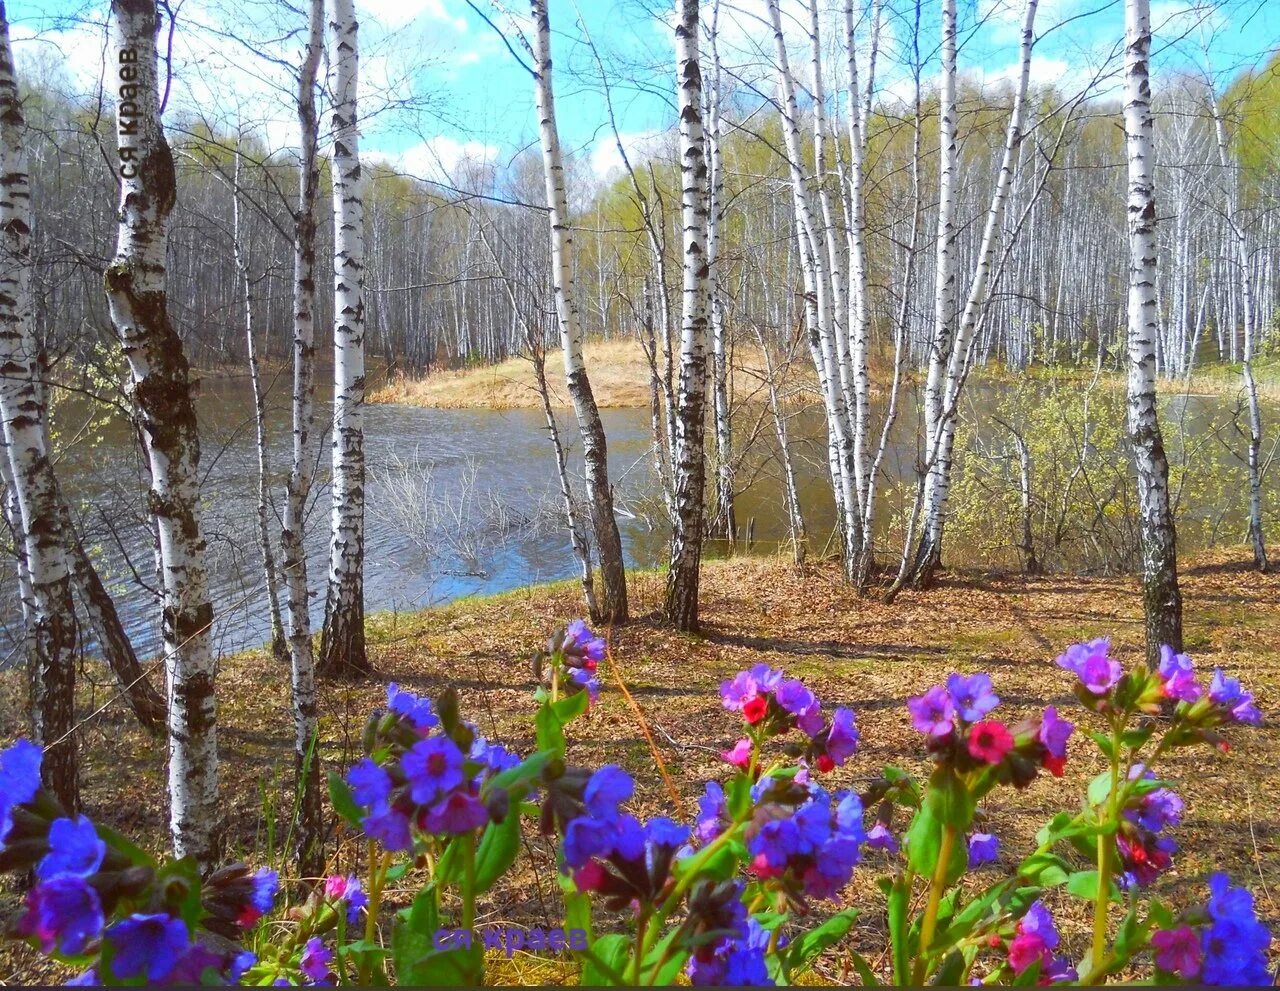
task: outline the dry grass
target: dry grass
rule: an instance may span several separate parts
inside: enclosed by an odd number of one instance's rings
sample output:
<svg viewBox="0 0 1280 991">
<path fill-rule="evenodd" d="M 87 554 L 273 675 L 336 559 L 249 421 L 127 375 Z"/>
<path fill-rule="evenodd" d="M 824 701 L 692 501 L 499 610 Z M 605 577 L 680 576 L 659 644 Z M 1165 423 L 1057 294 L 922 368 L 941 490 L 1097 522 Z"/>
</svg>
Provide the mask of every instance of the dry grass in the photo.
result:
<svg viewBox="0 0 1280 991">
<path fill-rule="evenodd" d="M 660 574 L 634 575 L 631 600 L 639 621 L 611 633 L 615 661 L 680 792 L 678 803 L 664 790 L 636 710 L 614 687 L 571 733 L 570 758 L 583 765 L 618 762 L 638 774 L 638 812 L 694 810 L 702 782 L 723 772 L 716 752 L 733 742 L 739 726 L 717 703 L 717 682 L 751 663 L 768 662 L 806 679 L 827 704 L 847 704 L 856 710 L 864 742 L 855 760 L 832 776 L 836 786 L 856 785 L 888 762 L 923 770 L 922 749 L 904 711 L 904 701 L 952 671 L 990 670 L 1010 715 L 1051 703 L 1073 709 L 1067 677 L 1052 664 L 1061 647 L 1080 638 L 1109 634 L 1127 659 L 1137 656 L 1142 635 L 1137 587 L 1131 579 L 947 574 L 933 591 L 903 594 L 892 607 L 854 596 L 825 565 L 799 576 L 781 561 L 740 559 L 706 565 L 703 590 L 704 634 L 690 637 L 662 628 L 653 617 L 664 590 Z M 1220 555 L 1187 570 L 1184 586 L 1188 649 L 1202 666 L 1219 665 L 1246 678 L 1267 718 L 1263 728 L 1235 730 L 1229 755 L 1197 751 L 1166 770 L 1181 786 L 1189 810 L 1176 835 L 1184 850 L 1160 887 L 1178 902 L 1196 897 L 1206 871 L 1220 868 L 1255 889 L 1262 914 L 1280 921 L 1278 829 L 1270 803 L 1280 791 L 1280 743 L 1275 722 L 1280 699 L 1280 576 L 1257 576 Z M 482 731 L 526 751 L 531 747 L 532 681 L 527 659 L 553 626 L 580 612 L 578 593 L 567 583 L 457 603 L 413 615 L 381 615 L 370 620 L 376 680 L 322 686 L 323 758 L 332 767 L 356 754 L 365 715 L 383 699 L 383 683 L 392 680 L 432 696 L 453 685 Z M 266 844 L 259 788 L 286 804 L 291 760 L 287 672 L 257 651 L 225 659 L 220 676 L 220 735 L 228 842 L 233 851 L 261 850 Z M 165 745 L 140 735 L 122 710 L 111 706 L 84 728 L 85 812 L 158 848 L 163 844 Z M 1076 741 L 1064 780 L 1042 777 L 1024 792 L 998 791 L 985 806 L 987 828 L 1003 837 L 1005 868 L 1028 849 L 1035 828 L 1059 808 L 1075 804 L 1086 780 L 1101 767 L 1088 746 Z M 517 873 L 483 905 L 481 923 L 556 924 L 559 910 L 553 862 L 540 841 L 532 837 Z M 882 898 L 873 885 L 880 855 L 856 873 L 848 898 L 866 907 L 851 941 L 883 966 Z M 495 978 L 552 984 L 572 981 L 572 967 L 519 954 L 513 961 L 495 960 Z M 1070 949 L 1080 951 L 1088 923 L 1086 907 L 1063 896 L 1053 898 Z M 15 712 L 21 695 L 16 679 L 5 684 L 8 705 L 0 730 L 6 739 L 20 730 Z M 19 954 L 0 967 L 0 981 L 38 977 L 29 956 Z M 817 976 L 836 983 L 850 978 L 839 951 L 827 954 Z M 337 843 L 334 865 L 352 866 L 346 844 Z"/>
<path fill-rule="evenodd" d="M 494 365 L 455 371 L 440 371 L 419 379 L 400 377 L 371 393 L 369 401 L 375 403 L 395 403 L 437 408 L 504 410 L 541 407 L 530 361 L 518 356 Z M 644 408 L 650 404 L 650 368 L 640 343 L 632 338 L 623 340 L 590 342 L 585 345 L 585 358 L 596 403 L 603 408 Z M 731 362 L 731 385 L 737 395 L 748 398 L 760 390 L 764 364 L 758 348 L 738 346 Z M 547 354 L 548 377 L 554 406 L 564 408 L 572 406 L 564 385 L 561 351 Z M 789 377 L 793 386 L 810 387 L 814 378 L 807 354 L 794 363 Z"/>
</svg>

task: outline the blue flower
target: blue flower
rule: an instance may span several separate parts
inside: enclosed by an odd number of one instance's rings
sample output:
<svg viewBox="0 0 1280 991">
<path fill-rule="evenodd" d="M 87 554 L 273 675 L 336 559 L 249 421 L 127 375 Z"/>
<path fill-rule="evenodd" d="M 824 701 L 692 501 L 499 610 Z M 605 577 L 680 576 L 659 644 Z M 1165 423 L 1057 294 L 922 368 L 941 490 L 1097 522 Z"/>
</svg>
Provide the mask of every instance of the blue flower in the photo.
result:
<svg viewBox="0 0 1280 991">
<path fill-rule="evenodd" d="M 968 867 L 973 868 L 988 863 L 992 863 L 997 859 L 999 846 L 999 839 L 992 834 L 980 833 L 973 833 L 968 840 Z"/>
<path fill-rule="evenodd" d="M 14 806 L 30 802 L 40 787 L 40 769 L 42 758 L 42 749 L 27 739 L 20 739 L 0 754 L 0 850 L 11 827 L 12 821 L 11 814 Z"/>
<path fill-rule="evenodd" d="M 825 744 L 825 754 L 836 767 L 842 765 L 855 753 L 860 737 L 856 727 L 854 713 L 846 707 L 839 707 L 834 710 L 831 726 Z"/>
<path fill-rule="evenodd" d="M 603 820 L 611 819 L 618 814 L 618 806 L 631 798 L 634 792 L 634 782 L 630 776 L 618 766 L 609 764 L 603 766 L 593 773 L 584 790 L 584 802 L 591 815 Z"/>
<path fill-rule="evenodd" d="M 1268 986 L 1271 982 L 1266 963 L 1266 952 L 1271 940 L 1269 929 L 1257 919 L 1251 894 L 1244 888 L 1231 888 L 1228 877 L 1222 873 L 1216 873 L 1210 877 L 1210 897 L 1206 909 L 1212 921 L 1202 935 L 1203 957 L 1202 982 L 1207 985 L 1226 986 Z"/>
<path fill-rule="evenodd" d="M 717 781 L 708 781 L 704 793 L 699 800 L 699 813 L 695 825 L 694 834 L 699 842 L 704 844 L 709 842 L 719 835 L 729 823 L 727 812 L 726 797 L 722 786 Z"/>
<path fill-rule="evenodd" d="M 347 782 L 357 803 L 368 808 L 377 808 L 386 804 L 392 789 L 392 780 L 387 771 L 372 760 L 366 757 L 351 767 L 347 775 Z"/>
<path fill-rule="evenodd" d="M 580 868 L 594 857 L 605 856 L 612 850 L 614 829 L 612 822 L 599 820 L 589 816 L 582 816 L 572 820 L 566 825 L 562 847 L 565 864 L 571 868 Z"/>
<path fill-rule="evenodd" d="M 67 980 L 63 986 L 79 986 L 98 987 L 102 985 L 96 968 L 92 967 L 83 972 Z"/>
<path fill-rule="evenodd" d="M 459 790 L 449 794 L 428 809 L 423 819 L 423 828 L 428 832 L 436 834 L 463 834 L 485 826 L 489 820 L 489 814 L 485 805 L 474 795 L 467 791 Z"/>
<path fill-rule="evenodd" d="M 1209 700 L 1227 711 L 1233 720 L 1251 725 L 1258 725 L 1261 721 L 1261 715 L 1253 701 L 1253 695 L 1245 690 L 1238 679 L 1226 676 L 1220 668 L 1215 668 L 1209 691 Z"/>
<path fill-rule="evenodd" d="M 678 848 L 688 841 L 690 834 L 689 827 L 678 823 L 667 817 L 660 816 L 649 819 L 645 828 L 646 840 L 650 845 L 672 848 Z"/>
<path fill-rule="evenodd" d="M 414 802 L 424 805 L 432 802 L 440 795 L 458 787 L 463 781 L 463 755 L 455 743 L 446 737 L 436 737 L 415 743 L 402 757 L 401 764 L 409 785 L 410 795 Z"/>
<path fill-rule="evenodd" d="M 27 910 L 18 925 L 18 931 L 24 936 L 34 936 L 40 941 L 43 952 L 48 953 L 56 949 L 68 955 L 78 954 L 103 931 L 104 920 L 103 909 L 97 892 L 80 877 L 68 874 L 56 876 L 40 883 L 29 893 L 26 900 Z"/>
<path fill-rule="evenodd" d="M 419 732 L 431 729 L 439 723 L 430 700 L 400 689 L 396 683 L 390 683 L 387 687 L 388 706 L 390 710 L 405 719 Z"/>
<path fill-rule="evenodd" d="M 596 636 L 582 619 L 578 619 L 569 623 L 566 628 L 562 648 L 564 654 L 598 663 L 604 659 L 606 650 L 606 643 L 603 638 Z"/>
<path fill-rule="evenodd" d="M 299 967 L 302 974 L 314 984 L 329 980 L 332 976 L 331 965 L 334 955 L 332 950 L 325 946 L 319 937 L 312 937 L 306 943 L 300 958 Z"/>
<path fill-rule="evenodd" d="M 37 865 L 36 874 L 40 879 L 47 879 L 60 874 L 71 874 L 86 877 L 96 872 L 102 864 L 107 848 L 106 843 L 100 839 L 91 821 L 81 814 L 74 819 L 64 817 L 55 820 L 51 823 L 48 836 L 50 850 Z"/>
<path fill-rule="evenodd" d="M 1167 697 L 1191 703 L 1199 699 L 1204 692 L 1195 680 L 1194 666 L 1189 656 L 1184 653 L 1176 653 L 1167 645 L 1161 645 L 1158 673 L 1163 683 L 1162 692 Z"/>
<path fill-rule="evenodd" d="M 977 722 L 999 705 L 999 699 L 993 691 L 990 677 L 985 672 L 969 676 L 953 673 L 947 677 L 947 690 L 961 718 L 969 722 Z"/>
<path fill-rule="evenodd" d="M 263 868 L 254 874 L 252 880 L 253 887 L 250 902 L 253 908 L 258 912 L 264 915 L 271 911 L 279 888 L 279 876 L 277 871 Z"/>
<path fill-rule="evenodd" d="M 883 850 L 889 853 L 897 853 L 899 849 L 899 843 L 887 824 L 878 821 L 867 831 L 866 844 L 869 848 Z"/>
<path fill-rule="evenodd" d="M 114 952 L 110 959 L 111 972 L 116 978 L 127 979 L 144 975 L 148 981 L 157 982 L 167 977 L 187 951 L 189 940 L 187 928 L 183 921 L 164 913 L 148 914 L 136 913 L 106 929 L 106 938 Z"/>
<path fill-rule="evenodd" d="M 1109 656 L 1110 644 L 1109 638 L 1103 637 L 1089 642 L 1071 645 L 1056 661 L 1059 666 L 1076 674 L 1087 690 L 1095 695 L 1104 695 L 1118 682 L 1123 672 L 1120 663 Z"/>
<path fill-rule="evenodd" d="M 1160 788 L 1143 796 L 1135 809 L 1130 812 L 1129 817 L 1136 820 L 1142 827 L 1153 832 L 1158 832 L 1169 826 L 1176 826 L 1180 820 L 1184 804 L 1177 794 L 1167 788 Z"/>
<path fill-rule="evenodd" d="M 398 852 L 407 851 L 412 845 L 408 816 L 394 808 L 383 808 L 363 818 L 362 823 L 367 835 L 380 843 L 387 851 Z"/>
<path fill-rule="evenodd" d="M 955 710 L 953 702 L 948 692 L 941 685 L 934 685 L 921 696 L 909 698 L 907 704 L 915 730 L 933 736 L 944 736 L 953 731 Z"/>
</svg>

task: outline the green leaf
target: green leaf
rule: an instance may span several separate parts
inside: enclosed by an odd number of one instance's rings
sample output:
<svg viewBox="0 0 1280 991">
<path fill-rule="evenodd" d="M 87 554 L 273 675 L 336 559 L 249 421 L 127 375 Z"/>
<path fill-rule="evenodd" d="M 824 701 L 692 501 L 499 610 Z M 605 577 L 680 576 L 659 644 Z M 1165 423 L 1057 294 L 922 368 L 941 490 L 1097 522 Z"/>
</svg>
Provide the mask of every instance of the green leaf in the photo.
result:
<svg viewBox="0 0 1280 991">
<path fill-rule="evenodd" d="M 684 967 L 690 954 L 686 949 L 673 949 L 675 941 L 682 935 L 679 927 L 671 929 L 646 955 L 642 965 L 642 980 L 652 986 L 671 986 Z"/>
<path fill-rule="evenodd" d="M 943 959 L 933 980 L 934 985 L 940 987 L 957 987 L 962 985 L 964 973 L 968 966 L 968 962 L 963 954 L 957 950 L 951 950 Z"/>
<path fill-rule="evenodd" d="M 486 780 L 484 789 L 485 794 L 497 790 L 509 790 L 519 785 L 527 783 L 540 775 L 547 764 L 556 754 L 550 750 L 540 750 L 526 758 L 519 764 L 503 771 Z"/>
<path fill-rule="evenodd" d="M 421 889 L 415 897 L 409 908 L 404 911 L 403 917 L 407 926 L 415 933 L 431 936 L 439 927 L 438 889 L 432 884 Z"/>
<path fill-rule="evenodd" d="M 100 839 L 107 843 L 110 848 L 122 854 L 135 866 L 154 866 L 155 862 L 153 858 L 123 835 L 107 826 L 95 823 L 94 827 Z"/>
<path fill-rule="evenodd" d="M 1116 755 L 1114 743 L 1111 737 L 1098 731 L 1092 731 L 1088 733 L 1102 751 L 1104 755 L 1110 759 L 1114 759 Z"/>
<path fill-rule="evenodd" d="M 908 928 L 907 921 L 910 891 L 906 882 L 901 873 L 896 879 L 881 878 L 879 883 L 886 896 L 887 902 L 887 919 L 891 941 L 893 985 L 902 987 L 906 982 L 911 954 L 908 942 Z"/>
<path fill-rule="evenodd" d="M 563 757 L 566 750 L 566 741 L 562 725 L 550 704 L 546 704 L 539 708 L 535 716 L 535 734 L 537 746 L 540 751 L 549 751 L 559 757 Z"/>
<path fill-rule="evenodd" d="M 1019 867 L 1018 877 L 1045 888 L 1061 885 L 1068 880 L 1071 870 L 1070 865 L 1059 856 L 1050 852 L 1036 853 L 1025 859 Z"/>
<path fill-rule="evenodd" d="M 1091 901 L 1096 900 L 1098 893 L 1098 880 L 1099 876 L 1096 870 L 1074 872 L 1067 881 L 1066 888 L 1067 892 L 1077 897 Z M 1108 879 L 1109 889 L 1109 897 L 1114 900 L 1119 900 L 1121 896 L 1118 888 L 1112 879 Z"/>
<path fill-rule="evenodd" d="M 485 828 L 476 852 L 475 873 L 475 894 L 486 893 L 493 885 L 511 866 L 519 851 L 521 832 L 520 817 L 511 810 L 502 822 L 492 822 Z"/>
<path fill-rule="evenodd" d="M 1104 804 L 1110 795 L 1112 786 L 1111 771 L 1107 770 L 1102 772 L 1090 781 L 1087 792 L 1087 797 L 1091 806 L 1098 807 Z"/>
<path fill-rule="evenodd" d="M 809 966 L 819 955 L 846 935 L 852 926 L 858 914 L 858 909 L 850 908 L 836 914 L 820 925 L 806 932 L 791 943 L 787 951 L 787 967 L 796 971 Z"/>
<path fill-rule="evenodd" d="M 563 727 L 579 717 L 587 711 L 589 703 L 589 694 L 586 690 L 582 690 L 550 704 L 556 717 Z"/>
<path fill-rule="evenodd" d="M 858 976 L 862 986 L 867 987 L 879 987 L 879 981 L 864 957 L 855 951 L 850 951 L 848 958 Z"/>
<path fill-rule="evenodd" d="M 577 891 L 573 881 L 564 875 L 560 875 L 564 892 L 565 918 L 565 930 L 578 929 L 583 930 L 590 937 L 592 920 L 591 901 L 589 896 Z"/>
<path fill-rule="evenodd" d="M 396 961 L 396 977 L 398 985 L 404 987 L 478 987 L 484 984 L 484 957 L 482 944 L 477 940 L 472 946 L 441 950 L 432 949 L 424 955 L 410 962 L 405 970 Z M 427 943 L 431 946 L 431 940 L 428 936 Z"/>
<path fill-rule="evenodd" d="M 328 777 L 328 787 L 331 805 L 336 813 L 348 823 L 354 827 L 361 828 L 362 810 L 355 800 L 345 780 L 335 772 L 329 772 Z"/>
<path fill-rule="evenodd" d="M 617 933 L 602 936 L 591 943 L 588 951 L 580 951 L 580 956 L 584 959 L 580 984 L 583 986 L 622 986 L 626 984 L 626 967 L 631 955 L 631 941 L 627 936 Z"/>
<path fill-rule="evenodd" d="M 944 882 L 949 886 L 965 871 L 967 864 L 967 851 L 963 836 L 972 822 L 974 811 L 974 801 L 964 784 L 951 769 L 939 766 L 930 777 L 920 808 L 914 815 L 907 832 L 908 862 L 915 873 L 926 878 L 933 877 L 941 850 L 944 830 L 952 829 L 953 838 Z"/>
</svg>

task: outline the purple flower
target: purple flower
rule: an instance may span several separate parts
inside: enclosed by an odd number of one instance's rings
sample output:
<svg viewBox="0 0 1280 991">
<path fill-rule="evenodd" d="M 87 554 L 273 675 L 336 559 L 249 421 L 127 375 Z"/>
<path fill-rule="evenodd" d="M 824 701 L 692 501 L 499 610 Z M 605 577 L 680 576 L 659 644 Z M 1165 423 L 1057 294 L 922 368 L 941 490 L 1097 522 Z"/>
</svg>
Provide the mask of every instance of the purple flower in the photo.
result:
<svg viewBox="0 0 1280 991">
<path fill-rule="evenodd" d="M 167 977 L 187 951 L 189 940 L 187 928 L 183 921 L 164 913 L 148 914 L 136 913 L 106 929 L 106 938 L 114 950 L 110 963 L 113 976 L 126 980 L 143 974 L 149 982 L 157 982 Z"/>
<path fill-rule="evenodd" d="M 598 663 L 604 660 L 607 645 L 604 639 L 595 635 L 583 620 L 578 619 L 569 623 L 566 629 L 562 649 L 565 654 Z"/>
<path fill-rule="evenodd" d="M 1199 699 L 1203 692 L 1202 688 L 1196 683 L 1193 664 L 1189 656 L 1184 653 L 1176 653 L 1167 645 L 1161 645 L 1158 673 L 1163 682 L 1162 691 L 1165 696 L 1191 703 Z"/>
<path fill-rule="evenodd" d="M 721 686 L 721 694 L 724 707 L 730 710 L 741 711 L 746 703 L 759 695 L 774 691 L 782 681 L 782 672 L 760 663 L 748 670 L 740 672 L 731 680 L 723 682 Z"/>
<path fill-rule="evenodd" d="M 302 974 L 314 984 L 329 980 L 333 976 L 330 966 L 333 960 L 333 951 L 324 945 L 320 937 L 312 937 L 306 943 L 300 958 L 299 967 Z"/>
<path fill-rule="evenodd" d="M 949 693 L 940 685 L 934 685 L 922 696 L 909 698 L 907 704 L 915 730 L 934 736 L 944 736 L 954 729 L 954 705 Z"/>
<path fill-rule="evenodd" d="M 899 849 L 899 844 L 892 832 L 885 823 L 877 821 L 866 834 L 866 845 L 873 849 L 878 849 L 893 853 L 897 853 Z"/>
<path fill-rule="evenodd" d="M 572 820 L 566 825 L 562 846 L 564 863 L 571 868 L 581 868 L 594 857 L 605 856 L 611 851 L 614 831 L 612 822 L 601 821 L 586 815 Z"/>
<path fill-rule="evenodd" d="M 1215 668 L 1210 685 L 1209 698 L 1215 705 L 1227 710 L 1233 720 L 1251 725 L 1258 725 L 1261 721 L 1261 715 L 1253 701 L 1253 695 L 1243 689 L 1242 684 L 1238 679 L 1226 676 L 1220 668 Z"/>
<path fill-rule="evenodd" d="M 387 687 L 388 706 L 391 711 L 408 721 L 416 729 L 421 732 L 431 729 L 439 723 L 430 700 L 400 689 L 396 683 L 390 683 Z"/>
<path fill-rule="evenodd" d="M 1050 914 L 1041 901 L 1036 900 L 1029 908 L 1018 924 L 1019 932 L 1038 935 L 1043 941 L 1046 947 L 1051 950 L 1057 948 L 1059 941 L 1059 935 Z"/>
<path fill-rule="evenodd" d="M 429 808 L 424 818 L 423 825 L 426 832 L 437 834 L 462 834 L 486 826 L 489 820 L 489 814 L 485 805 L 474 795 L 466 791 L 459 790 L 450 794 Z"/>
<path fill-rule="evenodd" d="M 999 698 L 994 694 L 990 677 L 985 672 L 966 677 L 955 672 L 947 678 L 947 690 L 961 718 L 969 722 L 977 722 L 999 705 Z"/>
<path fill-rule="evenodd" d="M 402 757 L 401 765 L 409 784 L 410 796 L 414 802 L 424 805 L 432 802 L 440 795 L 457 787 L 463 782 L 463 755 L 455 743 L 446 737 L 433 737 L 414 744 Z"/>
<path fill-rule="evenodd" d="M 999 844 L 998 838 L 992 834 L 982 833 L 973 833 L 968 839 L 968 865 L 971 869 L 987 863 L 995 862 L 998 856 Z"/>
<path fill-rule="evenodd" d="M 1136 809 L 1132 810 L 1130 817 L 1134 819 L 1144 828 L 1156 833 L 1169 826 L 1176 826 L 1180 819 L 1184 804 L 1177 794 L 1167 788 L 1160 788 L 1143 796 L 1139 802 Z"/>
<path fill-rule="evenodd" d="M 1123 672 L 1120 663 L 1109 656 L 1110 640 L 1104 637 L 1089 642 L 1072 645 L 1056 659 L 1058 665 L 1076 674 L 1086 689 L 1095 695 L 1104 695 L 1118 682 Z"/>
<path fill-rule="evenodd" d="M 1044 711 L 1038 735 L 1040 741 L 1050 755 L 1058 758 L 1065 757 L 1067 742 L 1074 730 L 1074 724 L 1059 717 L 1055 706 L 1047 706 Z"/>
<path fill-rule="evenodd" d="M 1201 937 L 1193 928 L 1184 925 L 1172 930 L 1163 930 L 1155 932 L 1150 939 L 1155 952 L 1155 960 L 1157 967 L 1166 972 L 1190 980 L 1199 975 L 1201 964 Z"/>
<path fill-rule="evenodd" d="M 602 820 L 608 820 L 617 816 L 619 805 L 631 798 L 634 792 L 634 782 L 626 772 L 616 765 L 604 765 L 593 773 L 584 790 L 584 804 L 592 816 Z"/>
<path fill-rule="evenodd" d="M 708 843 L 722 832 L 729 822 L 727 814 L 726 797 L 722 786 L 717 781 L 710 781 L 706 783 L 704 795 L 699 799 L 699 810 L 694 832 L 695 837 L 702 843 Z"/>
<path fill-rule="evenodd" d="M 589 700 L 593 703 L 599 700 L 600 682 L 594 673 L 594 669 L 580 668 L 568 668 L 569 680 L 587 690 Z"/>
<path fill-rule="evenodd" d="M 362 819 L 362 824 L 368 837 L 381 843 L 388 851 L 401 852 L 410 849 L 412 842 L 408 817 L 402 812 L 394 808 L 385 807 Z"/>
<path fill-rule="evenodd" d="M 796 679 L 787 679 L 778 684 L 774 692 L 775 697 L 780 707 L 798 718 L 812 712 L 816 712 L 820 708 L 820 704 L 812 692 L 800 681 Z"/>
<path fill-rule="evenodd" d="M 96 968 L 92 967 L 83 972 L 67 980 L 63 986 L 80 986 L 97 987 L 102 985 Z"/>
<path fill-rule="evenodd" d="M 521 763 L 520 756 L 498 743 L 490 743 L 477 736 L 471 748 L 469 755 L 472 760 L 485 764 L 490 771 L 497 773 L 514 767 Z"/>
<path fill-rule="evenodd" d="M 60 874 L 71 874 L 86 877 L 96 872 L 102 864 L 107 848 L 106 843 L 100 839 L 91 821 L 80 814 L 74 819 L 62 817 L 51 822 L 48 837 L 50 850 L 39 863 L 35 872 L 40 879 L 47 879 Z"/>
<path fill-rule="evenodd" d="M 835 766 L 841 766 L 855 753 L 860 737 L 856 727 L 854 713 L 846 707 L 839 707 L 834 710 L 830 729 L 825 744 L 825 754 Z"/>
<path fill-rule="evenodd" d="M 347 775 L 347 782 L 357 803 L 368 808 L 377 808 L 387 803 L 392 787 L 392 781 L 387 771 L 372 760 L 366 757 L 351 767 Z"/>
<path fill-rule="evenodd" d="M 56 876 L 35 886 L 26 898 L 27 911 L 18 923 L 18 931 L 25 936 L 35 936 L 40 942 L 43 952 L 49 953 L 56 949 L 68 955 L 78 954 L 101 933 L 104 922 L 103 909 L 97 892 L 87 884 L 82 877 L 68 874 Z"/>
</svg>

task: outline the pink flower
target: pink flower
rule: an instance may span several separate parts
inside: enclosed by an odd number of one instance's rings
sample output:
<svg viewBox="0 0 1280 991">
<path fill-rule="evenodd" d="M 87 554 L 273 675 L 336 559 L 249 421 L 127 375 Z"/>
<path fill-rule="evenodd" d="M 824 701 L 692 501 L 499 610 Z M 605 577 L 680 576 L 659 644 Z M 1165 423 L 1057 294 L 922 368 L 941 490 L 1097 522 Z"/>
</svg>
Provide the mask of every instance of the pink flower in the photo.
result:
<svg viewBox="0 0 1280 991">
<path fill-rule="evenodd" d="M 1048 947 L 1044 939 L 1040 934 L 1032 932 L 1023 932 L 1016 936 L 1009 945 L 1008 959 L 1011 967 L 1015 973 L 1019 974 L 1038 961 L 1045 961 L 1049 955 Z"/>
<path fill-rule="evenodd" d="M 326 897 L 333 899 L 341 899 L 345 896 L 347 888 L 347 878 L 341 875 L 334 875 L 327 878 L 324 888 Z"/>
<path fill-rule="evenodd" d="M 1176 929 L 1156 931 L 1151 938 L 1152 946 L 1156 949 L 1155 958 L 1157 966 L 1162 970 L 1186 979 L 1193 979 L 1198 976 L 1201 968 L 1201 945 L 1200 938 L 1196 931 L 1189 926 L 1184 925 Z"/>
<path fill-rule="evenodd" d="M 972 725 L 968 740 L 968 751 L 974 758 L 993 765 L 1001 762 L 1014 746 L 1014 738 L 1007 728 L 999 721 L 984 721 Z"/>
<path fill-rule="evenodd" d="M 733 766 L 746 770 L 751 762 L 752 745 L 750 739 L 742 738 L 731 749 L 721 753 L 722 758 Z"/>
</svg>

